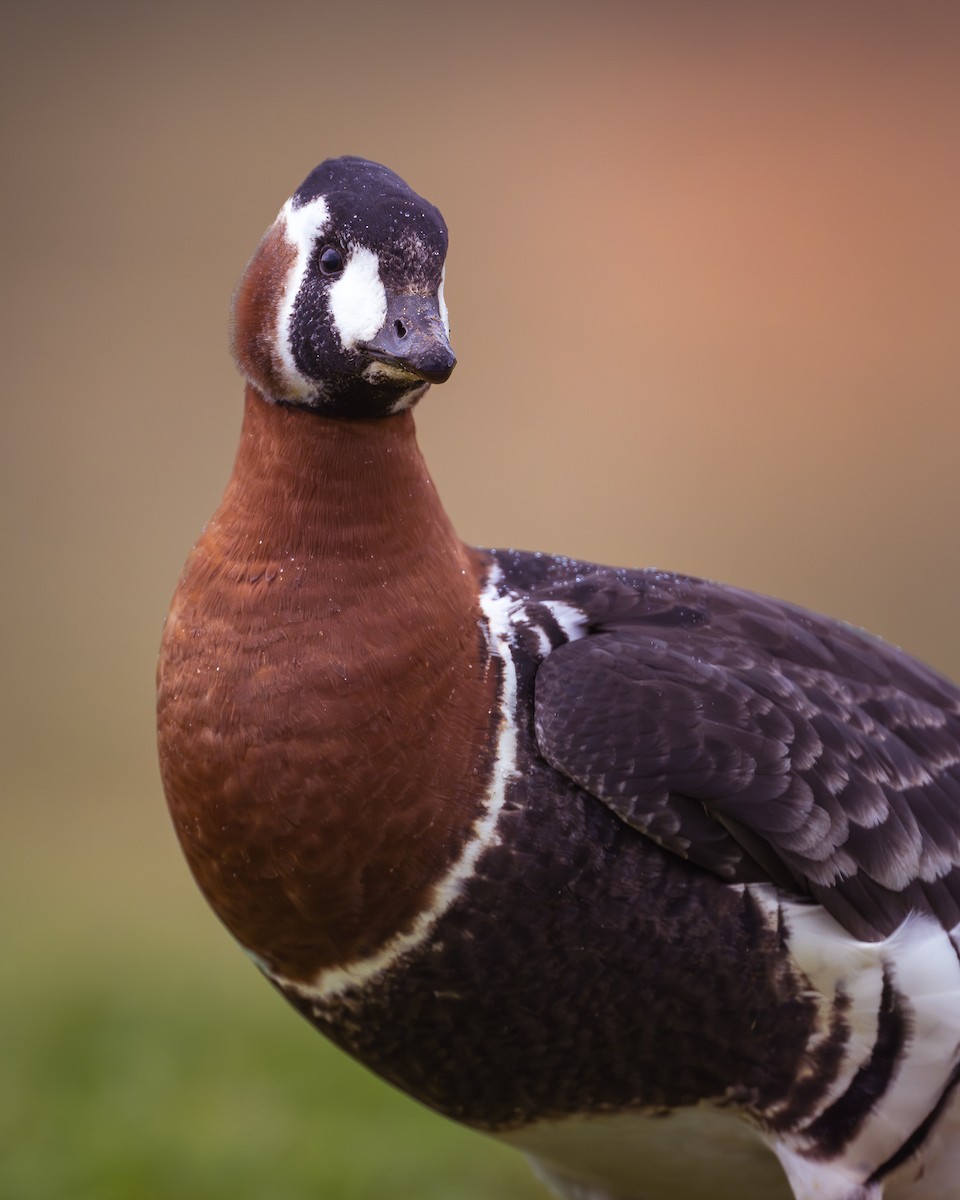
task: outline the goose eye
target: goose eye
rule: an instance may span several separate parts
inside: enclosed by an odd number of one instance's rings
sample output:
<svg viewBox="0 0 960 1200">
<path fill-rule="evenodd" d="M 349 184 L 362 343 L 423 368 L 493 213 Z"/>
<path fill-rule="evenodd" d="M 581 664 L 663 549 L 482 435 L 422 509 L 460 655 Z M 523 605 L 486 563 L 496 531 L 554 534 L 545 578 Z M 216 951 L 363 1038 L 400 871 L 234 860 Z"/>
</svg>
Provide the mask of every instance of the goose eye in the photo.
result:
<svg viewBox="0 0 960 1200">
<path fill-rule="evenodd" d="M 344 265 L 343 256 L 340 250 L 333 246 L 326 246 L 321 251 L 318 257 L 318 263 L 321 273 L 327 276 L 338 275 L 343 269 Z"/>
</svg>

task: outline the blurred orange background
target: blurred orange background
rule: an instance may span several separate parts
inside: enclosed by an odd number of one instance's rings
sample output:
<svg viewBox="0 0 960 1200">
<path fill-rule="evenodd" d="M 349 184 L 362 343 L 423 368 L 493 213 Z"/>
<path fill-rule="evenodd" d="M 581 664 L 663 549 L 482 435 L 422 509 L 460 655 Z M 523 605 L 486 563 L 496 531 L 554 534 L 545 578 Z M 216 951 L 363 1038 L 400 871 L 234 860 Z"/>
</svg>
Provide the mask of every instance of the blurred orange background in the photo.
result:
<svg viewBox="0 0 960 1200">
<path fill-rule="evenodd" d="M 443 210 L 452 233 L 446 283 L 459 369 L 420 405 L 420 437 L 447 507 L 467 540 L 685 570 L 783 596 L 868 627 L 960 678 L 957 446 L 960 409 L 960 5 L 927 3 L 436 3 L 95 3 L 44 3 L 5 14 L 3 168 L 4 498 L 4 839 L 13 909 L 52 895 L 68 921 L 97 937 L 93 913 L 121 908 L 130 927 L 162 928 L 165 912 L 205 920 L 168 829 L 153 756 L 153 672 L 161 622 L 182 561 L 226 481 L 239 428 L 241 387 L 226 351 L 231 288 L 265 227 L 305 174 L 326 155 L 353 152 L 385 162 Z"/>
</svg>

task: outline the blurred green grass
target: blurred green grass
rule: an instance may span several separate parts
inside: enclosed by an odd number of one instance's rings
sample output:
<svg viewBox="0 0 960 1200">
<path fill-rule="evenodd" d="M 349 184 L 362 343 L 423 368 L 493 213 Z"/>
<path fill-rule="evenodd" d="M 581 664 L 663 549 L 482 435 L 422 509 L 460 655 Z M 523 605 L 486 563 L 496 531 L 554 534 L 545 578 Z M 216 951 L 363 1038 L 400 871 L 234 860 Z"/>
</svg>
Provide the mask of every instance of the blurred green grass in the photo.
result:
<svg viewBox="0 0 960 1200">
<path fill-rule="evenodd" d="M 5 916 L 5 964 L 0 980 L 0 1195 L 5 1200 L 342 1200 L 382 1197 L 441 1200 L 544 1200 L 520 1156 L 429 1113 L 369 1074 L 322 1039 L 263 982 L 205 907 L 177 862 L 171 834 L 158 811 L 155 845 L 139 824 L 108 811 L 80 812 L 61 838 L 51 844 L 42 814 L 30 830 L 16 830 L 18 846 L 0 880 L 0 898 Z"/>
</svg>

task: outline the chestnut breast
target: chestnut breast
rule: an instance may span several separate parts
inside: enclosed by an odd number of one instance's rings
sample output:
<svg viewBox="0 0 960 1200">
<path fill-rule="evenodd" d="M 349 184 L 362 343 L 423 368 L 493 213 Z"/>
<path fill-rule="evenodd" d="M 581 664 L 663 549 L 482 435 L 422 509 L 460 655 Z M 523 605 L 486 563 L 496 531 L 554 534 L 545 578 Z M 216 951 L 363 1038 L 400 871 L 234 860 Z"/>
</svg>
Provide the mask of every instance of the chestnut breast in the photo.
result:
<svg viewBox="0 0 960 1200">
<path fill-rule="evenodd" d="M 225 497 L 185 566 L 165 630 L 157 679 L 161 768 L 173 819 L 192 871 L 210 903 L 240 942 L 275 972 L 296 981 L 367 956 L 415 921 L 480 815 L 489 779 L 498 677 L 488 654 L 478 601 L 486 557 L 462 545 L 443 512 L 415 443 L 410 414 L 374 421 L 344 421 L 266 403 L 251 387 L 237 460 Z"/>
</svg>

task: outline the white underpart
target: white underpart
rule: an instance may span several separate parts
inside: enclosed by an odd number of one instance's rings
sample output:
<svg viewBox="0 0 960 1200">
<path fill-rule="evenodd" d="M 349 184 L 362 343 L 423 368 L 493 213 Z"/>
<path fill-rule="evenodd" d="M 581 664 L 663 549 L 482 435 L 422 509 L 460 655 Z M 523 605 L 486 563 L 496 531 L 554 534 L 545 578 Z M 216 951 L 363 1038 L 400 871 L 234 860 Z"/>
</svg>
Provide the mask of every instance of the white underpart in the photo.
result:
<svg viewBox="0 0 960 1200">
<path fill-rule="evenodd" d="M 910 1159 L 895 1170 L 885 1179 L 882 1194 L 884 1200 L 943 1200 L 957 1195 L 960 1178 L 960 1097 L 956 1088 L 939 1117 L 934 1130 L 927 1136 L 922 1152 L 914 1159 Z"/>
<path fill-rule="evenodd" d="M 446 334 L 449 339 L 450 333 L 449 315 L 444 296 L 445 266 L 441 269 L 441 277 L 437 295 L 438 307 L 442 323 Z"/>
<path fill-rule="evenodd" d="M 573 1200 L 715 1200 L 791 1200 L 791 1191 L 783 1171 L 758 1130 L 739 1117 L 735 1109 L 702 1104 L 673 1112 L 668 1116 L 648 1116 L 638 1112 L 578 1116 L 540 1122 L 497 1138 L 528 1154 L 537 1173 L 561 1196 Z"/>
<path fill-rule="evenodd" d="M 501 717 L 497 740 L 494 770 L 480 815 L 458 859 L 434 888 L 432 899 L 409 930 L 394 937 L 375 954 L 342 967 L 323 971 L 309 984 L 299 983 L 268 971 L 270 978 L 308 1000 L 328 1001 L 354 988 L 361 988 L 389 969 L 403 957 L 426 942 L 438 921 L 453 904 L 472 875 L 482 853 L 500 841 L 497 826 L 509 783 L 517 772 L 517 726 L 516 722 L 517 676 L 510 650 L 510 598 L 500 598 L 496 586 L 500 571 L 496 568 L 480 598 L 490 652 L 502 662 Z"/>
<path fill-rule="evenodd" d="M 334 325 L 344 349 L 352 349 L 359 343 L 373 338 L 383 326 L 387 309 L 386 292 L 380 276 L 379 259 L 376 253 L 363 246 L 355 246 L 349 253 L 342 273 L 329 288 L 329 306 Z"/>
<path fill-rule="evenodd" d="M 300 207 L 295 207 L 292 198 L 287 200 L 277 219 L 284 220 L 287 239 L 296 249 L 296 259 L 288 275 L 278 313 L 275 346 L 292 399 L 307 399 L 315 393 L 317 384 L 299 371 L 292 351 L 290 338 L 292 319 L 295 303 L 304 279 L 317 238 L 323 233 L 330 221 L 329 209 L 322 195 Z"/>
</svg>

